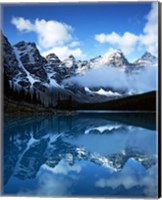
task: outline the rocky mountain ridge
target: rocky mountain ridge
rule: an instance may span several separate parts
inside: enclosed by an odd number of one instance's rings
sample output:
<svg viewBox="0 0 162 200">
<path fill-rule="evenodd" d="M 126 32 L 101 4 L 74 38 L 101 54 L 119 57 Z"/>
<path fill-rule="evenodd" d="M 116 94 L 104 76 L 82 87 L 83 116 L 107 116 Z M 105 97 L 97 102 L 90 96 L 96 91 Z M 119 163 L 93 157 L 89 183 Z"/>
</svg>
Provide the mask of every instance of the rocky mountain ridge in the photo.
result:
<svg viewBox="0 0 162 200">
<path fill-rule="evenodd" d="M 55 97 L 59 94 L 61 99 L 67 99 L 70 95 L 73 99 L 77 101 L 90 102 L 98 102 L 105 101 L 110 99 L 117 98 L 124 95 L 128 95 L 126 91 L 117 91 L 108 85 L 104 88 L 99 87 L 93 88 L 85 88 L 80 85 L 71 84 L 71 85 L 62 83 L 66 78 L 81 76 L 86 73 L 95 68 L 99 68 L 103 66 L 111 67 L 123 70 L 126 74 L 141 70 L 149 65 L 150 66 L 157 66 L 157 58 L 149 53 L 147 52 L 140 58 L 135 61 L 134 63 L 130 63 L 125 57 L 121 50 L 116 50 L 108 54 L 102 55 L 87 61 L 76 60 L 74 56 L 70 55 L 67 59 L 61 61 L 57 55 L 53 53 L 46 56 L 46 58 L 42 57 L 35 43 L 28 42 L 20 42 L 12 46 L 9 42 L 7 38 L 3 36 L 2 44 L 3 54 L 4 72 L 5 76 L 9 82 L 11 88 L 18 91 L 22 89 L 32 94 L 35 90 L 37 93 L 37 97 L 39 97 L 44 104 L 48 104 L 49 99 L 45 100 L 44 98 L 49 97 L 52 91 Z M 56 97 L 52 100 L 50 96 L 50 100 L 53 101 L 53 104 L 56 104 Z"/>
</svg>

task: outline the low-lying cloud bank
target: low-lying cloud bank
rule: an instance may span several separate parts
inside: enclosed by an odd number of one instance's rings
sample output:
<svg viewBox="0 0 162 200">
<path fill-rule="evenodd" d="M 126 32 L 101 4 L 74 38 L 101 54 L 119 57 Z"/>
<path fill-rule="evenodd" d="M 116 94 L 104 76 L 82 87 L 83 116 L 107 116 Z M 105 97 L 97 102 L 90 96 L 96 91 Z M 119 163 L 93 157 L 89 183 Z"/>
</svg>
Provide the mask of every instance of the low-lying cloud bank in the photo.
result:
<svg viewBox="0 0 162 200">
<path fill-rule="evenodd" d="M 88 88 L 95 87 L 109 87 L 118 90 L 126 90 L 130 92 L 141 93 L 149 91 L 156 90 L 157 88 L 157 68 L 155 67 L 147 67 L 137 73 L 129 74 L 127 74 L 122 70 L 113 67 L 103 66 L 102 67 L 94 69 L 89 70 L 88 72 L 83 75 L 80 75 L 73 77 L 64 80 L 63 84 L 75 84 L 80 85 L 84 87 L 90 87 Z"/>
</svg>

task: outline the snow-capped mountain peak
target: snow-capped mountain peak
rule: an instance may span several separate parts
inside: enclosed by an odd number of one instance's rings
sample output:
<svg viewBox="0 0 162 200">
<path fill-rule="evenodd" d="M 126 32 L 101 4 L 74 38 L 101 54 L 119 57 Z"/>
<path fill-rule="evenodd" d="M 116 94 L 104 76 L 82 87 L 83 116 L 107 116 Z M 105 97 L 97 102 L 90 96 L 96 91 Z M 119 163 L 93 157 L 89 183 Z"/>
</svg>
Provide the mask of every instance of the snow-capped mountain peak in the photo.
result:
<svg viewBox="0 0 162 200">
<path fill-rule="evenodd" d="M 150 52 L 146 51 L 142 56 L 141 58 L 146 60 L 151 59 L 156 57 L 154 56 L 153 56 Z"/>
<path fill-rule="evenodd" d="M 140 66 L 145 66 L 143 67 L 148 66 L 157 66 L 157 57 L 153 56 L 150 52 L 147 51 L 141 56 L 142 57 L 138 59 L 133 63 Z"/>
<path fill-rule="evenodd" d="M 123 53 L 120 49 L 118 49 L 110 53 L 104 55 L 104 58 L 107 64 L 112 65 L 116 67 L 123 67 L 128 65 L 129 64 Z"/>
<path fill-rule="evenodd" d="M 63 61 L 63 64 L 68 68 L 75 68 L 76 66 L 76 61 L 74 56 L 73 55 L 69 55 L 69 57 Z"/>
<path fill-rule="evenodd" d="M 35 43 L 27 42 L 29 43 L 22 41 L 14 45 L 15 49 L 16 48 L 19 53 L 21 57 L 22 62 L 24 63 L 28 63 L 33 64 L 37 62 L 41 62 L 40 61 L 44 63 L 46 62 L 44 58 L 42 57 L 41 56 L 37 48 Z"/>
<path fill-rule="evenodd" d="M 36 77 L 43 82 L 47 82 L 47 75 L 44 69 L 44 66 L 46 63 L 47 62 L 45 58 L 41 56 L 39 51 L 37 48 L 35 43 L 27 42 L 22 41 L 14 45 L 14 49 L 15 53 L 23 66 L 32 76 Z"/>
<path fill-rule="evenodd" d="M 97 66 L 106 65 L 116 67 L 124 68 L 129 65 L 129 63 L 127 59 L 125 57 L 123 53 L 120 49 L 116 49 L 118 50 L 114 50 L 113 52 L 109 52 L 101 56 L 99 56 L 93 59 L 91 59 L 91 62 L 93 66 Z"/>
<path fill-rule="evenodd" d="M 70 54 L 68 58 L 74 60 L 75 60 L 75 58 L 71 53 L 71 56 Z"/>
<path fill-rule="evenodd" d="M 56 54 L 52 53 L 50 55 L 49 53 L 46 57 L 47 63 L 50 64 L 60 64 L 61 62 L 61 61 Z"/>
</svg>

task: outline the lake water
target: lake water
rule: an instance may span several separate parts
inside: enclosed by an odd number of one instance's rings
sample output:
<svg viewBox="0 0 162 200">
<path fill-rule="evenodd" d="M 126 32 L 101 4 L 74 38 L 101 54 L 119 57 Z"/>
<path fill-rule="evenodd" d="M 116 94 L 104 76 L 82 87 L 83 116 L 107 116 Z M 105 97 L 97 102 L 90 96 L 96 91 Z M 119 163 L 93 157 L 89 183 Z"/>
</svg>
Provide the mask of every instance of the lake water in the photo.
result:
<svg viewBox="0 0 162 200">
<path fill-rule="evenodd" d="M 155 126 L 155 115 L 150 113 L 141 114 L 141 113 L 82 113 L 72 116 L 48 116 L 26 117 L 7 117 L 4 119 L 3 154 L 3 195 L 20 196 L 58 196 L 63 197 L 76 196 L 81 197 L 83 196 L 90 197 L 157 197 L 157 179 L 157 132 Z"/>
</svg>

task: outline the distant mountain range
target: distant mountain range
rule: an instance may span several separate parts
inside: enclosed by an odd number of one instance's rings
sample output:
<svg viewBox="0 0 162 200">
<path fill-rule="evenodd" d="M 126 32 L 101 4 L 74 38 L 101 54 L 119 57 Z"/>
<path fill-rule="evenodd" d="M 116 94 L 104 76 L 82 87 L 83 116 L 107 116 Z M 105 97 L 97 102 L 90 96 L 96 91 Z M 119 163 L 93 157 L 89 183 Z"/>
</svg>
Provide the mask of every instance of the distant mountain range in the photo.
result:
<svg viewBox="0 0 162 200">
<path fill-rule="evenodd" d="M 30 94 L 32 100 L 34 94 L 38 100 L 46 106 L 52 105 L 53 106 L 57 105 L 58 100 L 65 100 L 70 97 L 75 101 L 85 103 L 91 103 L 102 102 L 127 96 L 131 94 L 137 93 L 133 91 L 133 92 L 126 89 L 116 88 L 108 84 L 103 87 L 99 84 L 95 86 L 89 87 L 91 86 L 84 87 L 83 85 L 72 83 L 70 82 L 71 78 L 76 78 L 81 77 L 95 69 L 102 68 L 103 66 L 109 69 L 109 68 L 121 71 L 127 76 L 133 76 L 134 74 L 141 73 L 142 70 L 148 67 L 157 67 L 157 58 L 150 53 L 146 52 L 139 58 L 134 62 L 130 63 L 126 58 L 121 50 L 116 50 L 113 52 L 93 58 L 89 60 L 76 60 L 73 55 L 69 55 L 69 57 L 63 61 L 59 59 L 59 57 L 53 53 L 46 56 L 46 58 L 42 57 L 35 43 L 25 42 L 20 42 L 12 46 L 6 37 L 2 36 L 3 41 L 2 42 L 4 70 L 4 74 L 6 85 L 6 90 L 9 95 L 9 90 L 11 90 L 22 94 L 22 90 L 26 96 Z"/>
</svg>

